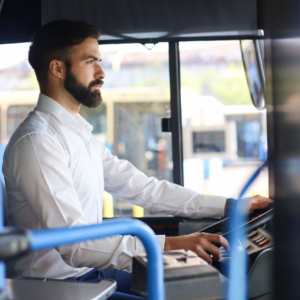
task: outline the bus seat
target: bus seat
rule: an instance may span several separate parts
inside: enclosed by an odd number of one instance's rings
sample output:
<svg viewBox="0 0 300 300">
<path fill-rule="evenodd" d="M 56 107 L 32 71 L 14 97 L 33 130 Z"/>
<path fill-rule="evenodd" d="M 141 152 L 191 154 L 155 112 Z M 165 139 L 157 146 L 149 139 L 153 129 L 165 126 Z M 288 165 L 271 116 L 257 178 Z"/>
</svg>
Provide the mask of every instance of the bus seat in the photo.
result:
<svg viewBox="0 0 300 300">
<path fill-rule="evenodd" d="M 249 299 L 266 300 L 271 300 L 274 298 L 272 281 L 273 269 L 273 260 L 274 252 L 273 248 L 268 248 L 262 252 L 257 258 L 254 263 L 249 273 L 248 278 L 248 287 Z"/>
<path fill-rule="evenodd" d="M 105 279 L 98 283 L 80 282 L 49 281 L 35 280 L 20 280 L 6 279 L 6 293 L 7 297 L 6 300 L 46 300 L 81 300 L 106 299 L 112 295 L 116 291 L 117 285 L 114 280 Z"/>
</svg>

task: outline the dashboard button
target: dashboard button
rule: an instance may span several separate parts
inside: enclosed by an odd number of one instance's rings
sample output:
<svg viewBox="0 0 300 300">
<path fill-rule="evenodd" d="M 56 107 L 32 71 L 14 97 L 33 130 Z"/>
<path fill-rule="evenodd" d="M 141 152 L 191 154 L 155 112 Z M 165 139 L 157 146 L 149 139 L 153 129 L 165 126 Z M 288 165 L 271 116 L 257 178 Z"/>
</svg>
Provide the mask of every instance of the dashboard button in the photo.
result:
<svg viewBox="0 0 300 300">
<path fill-rule="evenodd" d="M 256 243 L 257 243 L 264 239 L 265 237 L 262 235 L 260 235 L 260 236 L 252 240 L 255 242 Z"/>
<path fill-rule="evenodd" d="M 266 239 L 264 240 L 257 245 L 261 247 L 263 246 L 269 242 L 269 241 L 270 240 Z"/>
<path fill-rule="evenodd" d="M 252 249 L 252 247 L 253 246 L 249 245 L 244 249 L 247 251 Z"/>
<path fill-rule="evenodd" d="M 262 242 L 267 238 L 263 237 L 262 238 L 256 241 L 255 243 L 258 244 Z"/>
<path fill-rule="evenodd" d="M 258 230 L 254 231 L 249 234 L 248 233 L 248 238 L 252 238 L 259 233 L 256 231 Z"/>
<path fill-rule="evenodd" d="M 227 252 L 223 246 L 219 248 L 221 252 L 222 253 L 223 253 Z"/>
</svg>

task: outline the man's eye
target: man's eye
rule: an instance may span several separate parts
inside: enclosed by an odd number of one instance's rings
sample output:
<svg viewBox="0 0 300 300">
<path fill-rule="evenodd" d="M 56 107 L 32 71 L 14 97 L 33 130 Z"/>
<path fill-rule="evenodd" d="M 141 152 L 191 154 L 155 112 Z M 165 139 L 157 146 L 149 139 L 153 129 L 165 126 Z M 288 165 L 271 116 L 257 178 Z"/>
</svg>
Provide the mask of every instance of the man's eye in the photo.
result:
<svg viewBox="0 0 300 300">
<path fill-rule="evenodd" d="M 89 64 L 91 64 L 95 61 L 93 60 L 88 61 Z"/>
</svg>

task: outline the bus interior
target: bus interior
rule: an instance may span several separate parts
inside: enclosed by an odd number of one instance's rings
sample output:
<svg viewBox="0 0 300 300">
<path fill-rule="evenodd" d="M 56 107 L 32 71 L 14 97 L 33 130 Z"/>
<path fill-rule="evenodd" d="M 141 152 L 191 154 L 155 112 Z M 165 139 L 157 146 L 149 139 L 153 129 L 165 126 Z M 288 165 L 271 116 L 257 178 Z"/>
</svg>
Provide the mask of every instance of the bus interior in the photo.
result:
<svg viewBox="0 0 300 300">
<path fill-rule="evenodd" d="M 300 102 L 300 42 L 299 9 L 297 1 L 233 0 L 140 1 L 136 0 L 111 1 L 77 0 L 0 0 L 0 165 L 8 141 L 19 124 L 35 106 L 39 93 L 39 86 L 28 60 L 31 34 L 41 25 L 57 19 L 84 20 L 96 25 L 100 30 L 99 48 L 102 58 L 101 66 L 106 74 L 102 91 L 104 103 L 95 109 L 81 107 L 80 113 L 93 127 L 93 135 L 115 155 L 130 162 L 148 176 L 178 184 L 201 194 L 224 195 L 229 198 L 249 197 L 258 194 L 271 198 L 274 202 L 268 209 L 254 212 L 243 222 L 244 240 L 242 247 L 247 257 L 234 257 L 223 251 L 221 260 L 205 273 L 200 273 L 198 282 L 190 276 L 190 271 L 173 281 L 177 269 L 165 269 L 165 294 L 158 299 L 242 299 L 276 300 L 299 299 L 300 262 L 299 257 L 300 236 L 296 229 L 300 222 L 299 188 L 300 174 L 300 124 L 299 120 Z M 104 191 L 103 198 L 103 218 L 109 220 L 120 220 L 129 217 L 148 225 L 158 235 L 176 236 L 199 232 L 217 233 L 225 236 L 232 231 L 230 218 L 216 219 L 191 219 L 158 213 L 133 205 Z M 0 248 L 1 272 L 6 273 L 6 282 L 0 283 L 0 299 L 107 299 L 117 287 L 111 281 L 100 285 L 73 287 L 61 285 L 53 279 L 46 282 L 41 279 L 17 280 L 21 285 L 17 286 L 13 279 L 20 275 L 12 268 L 20 256 L 11 254 L 10 260 L 6 258 L 5 240 Z M 147 257 L 134 257 L 133 270 L 138 275 L 132 289 L 148 299 L 156 299 L 147 289 Z M 239 265 L 239 259 L 247 260 L 247 270 L 237 283 L 243 286 L 243 298 L 239 298 L 238 288 L 230 292 L 230 280 L 234 281 L 228 271 L 228 265 Z M 187 261 L 188 254 L 177 253 L 163 255 L 164 262 L 174 255 L 177 261 Z M 0 225 L 3 238 L 10 235 Z M 34 293 L 33 290 L 43 290 L 44 294 Z M 12 229 L 12 234 L 22 234 Z M 205 290 L 206 282 L 211 287 Z"/>
</svg>

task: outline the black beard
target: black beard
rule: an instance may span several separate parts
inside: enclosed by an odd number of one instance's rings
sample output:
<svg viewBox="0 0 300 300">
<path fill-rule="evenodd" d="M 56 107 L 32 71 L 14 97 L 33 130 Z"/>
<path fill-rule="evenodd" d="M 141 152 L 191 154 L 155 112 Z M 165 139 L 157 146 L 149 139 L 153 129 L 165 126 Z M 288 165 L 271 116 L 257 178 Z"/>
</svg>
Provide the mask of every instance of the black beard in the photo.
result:
<svg viewBox="0 0 300 300">
<path fill-rule="evenodd" d="M 83 84 L 79 82 L 72 72 L 71 70 L 71 66 L 67 66 L 66 71 L 66 75 L 64 83 L 64 87 L 74 98 L 77 101 L 83 105 L 89 108 L 94 108 L 99 106 L 103 102 L 100 90 L 98 90 L 92 91 L 93 86 L 100 85 L 100 88 L 104 83 L 101 79 L 97 79 L 91 82 L 88 87 L 84 86 Z"/>
</svg>

